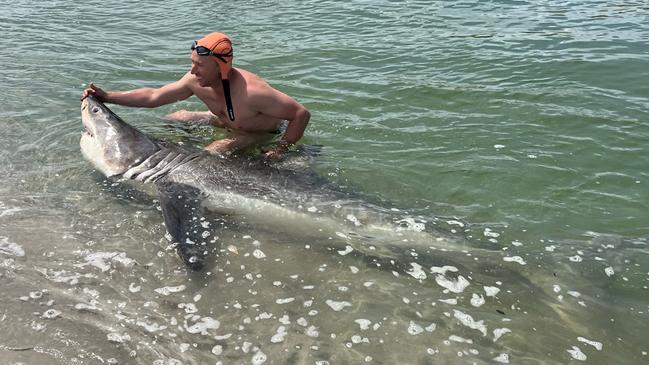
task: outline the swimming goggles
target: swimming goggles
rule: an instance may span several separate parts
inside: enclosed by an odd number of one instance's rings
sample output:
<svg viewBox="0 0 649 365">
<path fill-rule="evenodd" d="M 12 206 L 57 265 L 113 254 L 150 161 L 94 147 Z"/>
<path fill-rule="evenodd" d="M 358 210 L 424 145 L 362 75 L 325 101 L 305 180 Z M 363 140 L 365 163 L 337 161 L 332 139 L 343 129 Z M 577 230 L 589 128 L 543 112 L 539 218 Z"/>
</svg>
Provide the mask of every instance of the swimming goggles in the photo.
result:
<svg viewBox="0 0 649 365">
<path fill-rule="evenodd" d="M 206 47 L 198 45 L 196 40 L 192 44 L 191 49 L 192 51 L 196 51 L 198 55 L 203 56 L 213 56 L 217 58 L 223 62 L 225 63 L 229 62 L 223 57 L 230 57 L 234 54 L 233 53 L 231 49 L 230 52 L 226 53 L 215 53 L 210 49 Z"/>
</svg>

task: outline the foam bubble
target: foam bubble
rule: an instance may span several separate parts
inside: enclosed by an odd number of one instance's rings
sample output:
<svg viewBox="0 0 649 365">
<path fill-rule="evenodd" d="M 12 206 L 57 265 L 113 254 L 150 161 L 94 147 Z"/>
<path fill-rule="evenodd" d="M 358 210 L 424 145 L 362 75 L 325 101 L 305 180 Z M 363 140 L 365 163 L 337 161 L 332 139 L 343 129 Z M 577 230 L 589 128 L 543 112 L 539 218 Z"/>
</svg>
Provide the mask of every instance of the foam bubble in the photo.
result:
<svg viewBox="0 0 649 365">
<path fill-rule="evenodd" d="M 260 350 L 253 355 L 252 360 L 251 359 L 253 365 L 260 365 L 266 362 L 267 358 L 267 356 Z"/>
<path fill-rule="evenodd" d="M 572 346 L 572 349 L 566 350 L 570 354 L 573 359 L 580 361 L 584 361 L 588 358 L 587 357 L 577 346 Z"/>
<path fill-rule="evenodd" d="M 313 326 L 309 326 L 306 331 L 306 335 L 313 338 L 317 338 L 319 335 L 319 333 L 316 326 L 311 325 Z"/>
<path fill-rule="evenodd" d="M 507 262 L 515 262 L 521 265 L 526 265 L 526 263 L 522 257 L 518 256 L 506 256 L 508 257 L 503 257 L 503 260 Z"/>
<path fill-rule="evenodd" d="M 449 266 L 437 267 L 434 266 L 430 268 L 431 273 L 445 275 L 447 271 L 455 272 L 459 272 L 457 268 L 453 266 Z"/>
<path fill-rule="evenodd" d="M 287 334 L 285 326 L 279 326 L 276 334 L 272 336 L 270 341 L 273 343 L 278 343 L 283 342 L 286 334 Z"/>
<path fill-rule="evenodd" d="M 19 245 L 13 242 L 11 243 L 7 237 L 0 237 L 0 254 L 12 256 L 23 257 L 25 253 L 24 249 Z"/>
<path fill-rule="evenodd" d="M 215 355 L 221 355 L 223 353 L 223 349 L 222 345 L 216 345 L 212 348 L 211 352 Z"/>
<path fill-rule="evenodd" d="M 340 311 L 344 309 L 345 307 L 349 307 L 352 306 L 350 302 L 344 301 L 340 301 L 326 300 L 325 303 L 335 311 Z"/>
<path fill-rule="evenodd" d="M 370 320 L 364 319 L 358 319 L 353 322 L 355 322 L 358 324 L 359 324 L 361 330 L 365 330 L 369 329 L 369 328 L 372 323 Z"/>
<path fill-rule="evenodd" d="M 462 275 L 458 275 L 457 280 L 451 280 L 441 275 L 437 275 L 435 279 L 436 283 L 454 293 L 459 293 L 463 292 L 465 288 L 469 286 L 469 281 L 465 279 Z"/>
<path fill-rule="evenodd" d="M 493 330 L 494 339 L 494 343 L 496 341 L 505 334 L 507 333 L 511 333 L 512 331 L 507 328 L 498 328 Z"/>
<path fill-rule="evenodd" d="M 509 355 L 505 353 L 501 353 L 500 355 L 493 359 L 495 361 L 500 363 L 507 364 L 509 363 Z"/>
<path fill-rule="evenodd" d="M 220 322 L 210 317 L 203 317 L 193 325 L 188 327 L 185 323 L 185 328 L 189 333 L 194 334 L 199 333 L 203 335 L 207 335 L 208 334 L 207 330 L 212 329 L 218 329 L 220 325 Z"/>
<path fill-rule="evenodd" d="M 470 339 L 466 339 L 459 336 L 453 335 L 452 335 L 449 337 L 449 341 L 472 344 L 474 342 Z"/>
<path fill-rule="evenodd" d="M 407 330 L 410 335 L 417 335 L 423 332 L 424 330 L 422 327 L 412 321 L 410 321 L 409 325 Z"/>
<path fill-rule="evenodd" d="M 454 310 L 454 317 L 460 321 L 464 326 L 480 331 L 485 337 L 487 334 L 487 328 L 482 321 L 484 320 L 476 321 L 469 315 L 458 310 Z"/>
<path fill-rule="evenodd" d="M 353 223 L 357 227 L 362 225 L 360 221 L 352 214 L 348 214 L 346 217 L 346 219 Z"/>
<path fill-rule="evenodd" d="M 258 259 L 266 258 L 266 256 L 264 252 L 259 249 L 255 249 L 253 252 L 253 256 Z"/>
<path fill-rule="evenodd" d="M 422 270 L 422 266 L 418 264 L 413 262 L 414 263 L 410 263 L 411 267 L 412 267 L 410 271 L 407 271 L 407 273 L 416 279 L 421 280 L 425 280 L 427 276 L 426 277 L 426 273 Z"/>
<path fill-rule="evenodd" d="M 186 286 L 181 284 L 182 285 L 176 286 L 171 286 L 158 288 L 154 289 L 154 291 L 162 295 L 168 296 L 169 294 L 180 292 L 186 289 Z"/>
<path fill-rule="evenodd" d="M 353 251 L 353 248 L 349 245 L 347 245 L 344 250 L 340 250 L 336 252 L 341 255 L 344 256 L 348 254 Z"/>
<path fill-rule="evenodd" d="M 615 273 L 613 268 L 609 266 L 610 267 L 606 267 L 604 271 L 605 271 L 605 274 L 609 277 L 611 277 Z"/>
<path fill-rule="evenodd" d="M 483 286 L 483 288 L 486 294 L 486 296 L 491 297 L 495 297 L 500 291 L 500 289 L 496 287 L 487 286 Z"/>
<path fill-rule="evenodd" d="M 601 342 L 593 341 L 587 339 L 583 337 L 578 337 L 577 340 L 579 341 L 590 345 L 597 349 L 599 351 L 601 351 L 603 347 L 602 343 Z"/>
<path fill-rule="evenodd" d="M 473 307 L 478 307 L 482 306 L 485 302 L 484 296 L 473 293 L 471 300 L 471 305 L 475 306 Z"/>
</svg>

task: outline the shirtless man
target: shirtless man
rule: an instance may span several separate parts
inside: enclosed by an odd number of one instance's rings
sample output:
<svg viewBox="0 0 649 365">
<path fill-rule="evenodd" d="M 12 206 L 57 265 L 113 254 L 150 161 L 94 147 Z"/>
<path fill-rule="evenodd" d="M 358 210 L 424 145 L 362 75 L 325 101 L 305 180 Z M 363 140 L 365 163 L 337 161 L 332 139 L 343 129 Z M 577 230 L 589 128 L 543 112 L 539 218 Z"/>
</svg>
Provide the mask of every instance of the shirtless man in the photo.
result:
<svg viewBox="0 0 649 365">
<path fill-rule="evenodd" d="M 91 95 L 104 102 L 134 107 L 156 107 L 183 100 L 194 94 L 207 105 L 209 112 L 191 112 L 183 110 L 170 114 L 168 118 L 181 121 L 196 120 L 208 120 L 214 125 L 231 130 L 226 138 L 214 141 L 204 149 L 214 152 L 231 152 L 270 141 L 278 131 L 283 120 L 288 121 L 288 126 L 279 143 L 264 154 L 266 159 L 279 160 L 285 152 L 302 137 L 311 115 L 305 107 L 287 95 L 273 88 L 257 75 L 242 69 L 232 67 L 233 53 L 231 40 L 223 33 L 212 33 L 193 43 L 191 50 L 191 68 L 181 79 L 156 89 L 144 88 L 121 92 L 117 91 L 105 91 L 91 83 L 82 93 L 82 99 Z"/>
</svg>

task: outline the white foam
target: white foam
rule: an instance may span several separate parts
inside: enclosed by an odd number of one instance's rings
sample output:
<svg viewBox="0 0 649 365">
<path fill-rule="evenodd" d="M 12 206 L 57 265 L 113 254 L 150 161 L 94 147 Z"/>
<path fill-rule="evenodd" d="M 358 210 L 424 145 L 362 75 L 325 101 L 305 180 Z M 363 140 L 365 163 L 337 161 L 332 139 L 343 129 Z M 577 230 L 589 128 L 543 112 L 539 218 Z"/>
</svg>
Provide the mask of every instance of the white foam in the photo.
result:
<svg viewBox="0 0 649 365">
<path fill-rule="evenodd" d="M 485 337 L 487 334 L 487 328 L 482 321 L 484 320 L 476 321 L 469 315 L 458 310 L 454 310 L 454 317 L 460 321 L 464 326 L 480 331 Z"/>
<path fill-rule="evenodd" d="M 507 262 L 515 262 L 521 265 L 526 265 L 526 263 L 522 257 L 518 256 L 506 256 L 508 257 L 503 257 L 503 260 Z"/>
<path fill-rule="evenodd" d="M 609 266 L 610 267 L 606 267 L 604 271 L 605 271 L 605 274 L 609 277 L 611 277 L 615 273 L 613 268 Z"/>
<path fill-rule="evenodd" d="M 319 335 L 319 333 L 316 327 L 312 325 L 307 328 L 306 332 L 305 332 L 307 336 L 314 338 L 317 338 Z"/>
<path fill-rule="evenodd" d="M 53 309 L 49 309 L 42 314 L 42 317 L 48 319 L 54 319 L 60 316 L 61 314 L 61 312 L 57 310 Z"/>
<path fill-rule="evenodd" d="M 12 208 L 4 209 L 4 210 L 0 212 L 0 217 L 9 216 L 13 215 L 15 213 L 23 210 L 24 209 L 20 208 L 14 207 L 16 208 Z M 4 208 L 5 207 L 0 204 L 0 207 Z"/>
<path fill-rule="evenodd" d="M 438 299 L 438 301 L 446 304 L 453 305 L 457 305 L 458 302 L 456 298 L 451 298 L 447 299 Z"/>
<path fill-rule="evenodd" d="M 511 333 L 512 331 L 507 328 L 498 328 L 493 330 L 494 339 L 494 343 L 496 341 L 505 334 L 507 333 Z"/>
<path fill-rule="evenodd" d="M 286 304 L 294 301 L 296 299 L 291 297 L 292 298 L 278 299 L 277 298 L 276 303 L 279 304 Z"/>
<path fill-rule="evenodd" d="M 581 256 L 577 255 L 569 257 L 569 260 L 572 262 L 582 262 L 583 260 Z"/>
<path fill-rule="evenodd" d="M 223 351 L 222 345 L 216 345 L 212 348 L 211 352 L 215 355 L 220 355 L 224 352 Z"/>
<path fill-rule="evenodd" d="M 220 325 L 220 322 L 210 317 L 201 317 L 200 320 L 191 326 L 188 327 L 185 323 L 185 328 L 189 333 L 194 334 L 199 333 L 203 335 L 207 335 L 208 334 L 207 330 L 212 329 L 218 329 Z"/>
<path fill-rule="evenodd" d="M 358 319 L 353 322 L 355 322 L 358 324 L 359 324 L 361 330 L 365 330 L 369 329 L 369 328 L 372 323 L 370 320 L 364 319 Z"/>
<path fill-rule="evenodd" d="M 500 355 L 493 359 L 495 361 L 500 363 L 507 364 L 509 363 L 509 355 L 505 353 L 501 353 Z"/>
<path fill-rule="evenodd" d="M 587 357 L 577 346 L 573 346 L 572 349 L 573 350 L 565 350 L 570 354 L 573 359 L 581 361 L 585 361 L 587 358 Z"/>
<path fill-rule="evenodd" d="M 253 252 L 253 256 L 258 259 L 266 258 L 266 256 L 264 252 L 259 249 L 255 249 Z"/>
<path fill-rule="evenodd" d="M 353 223 L 354 223 L 355 227 L 356 225 L 357 227 L 362 225 L 360 221 L 352 214 L 348 214 L 346 217 L 346 219 Z"/>
<path fill-rule="evenodd" d="M 409 325 L 407 330 L 410 335 L 417 335 L 425 331 L 424 330 L 421 326 L 420 326 L 412 321 L 410 321 Z"/>
<path fill-rule="evenodd" d="M 146 330 L 151 333 L 157 332 L 167 328 L 167 326 L 162 326 L 155 323 L 147 323 L 143 321 L 137 321 L 136 323 L 137 325 L 142 327 Z"/>
<path fill-rule="evenodd" d="M 276 334 L 272 336 L 270 341 L 273 343 L 278 343 L 283 342 L 286 335 L 287 334 L 285 326 L 279 326 Z"/>
<path fill-rule="evenodd" d="M 420 222 L 416 222 L 413 218 L 405 218 L 403 219 L 395 222 L 398 224 L 405 223 L 406 227 L 401 227 L 401 226 L 397 228 L 397 231 L 407 230 L 410 231 L 421 232 L 425 230 L 425 224 Z"/>
<path fill-rule="evenodd" d="M 181 284 L 182 285 L 176 286 L 171 286 L 158 288 L 154 289 L 154 291 L 160 294 L 167 296 L 173 293 L 181 292 L 182 291 L 186 289 L 186 286 Z"/>
<path fill-rule="evenodd" d="M 463 228 L 465 226 L 464 223 L 461 222 L 456 220 L 449 220 L 448 219 L 447 224 L 452 225 L 456 225 Z"/>
<path fill-rule="evenodd" d="M 131 340 L 130 334 L 126 333 L 121 334 L 116 332 L 111 333 L 107 334 L 107 338 L 109 342 L 116 343 L 123 343 Z"/>
<path fill-rule="evenodd" d="M 410 271 L 407 271 L 407 273 L 416 279 L 421 280 L 425 280 L 427 276 L 426 275 L 426 274 L 422 268 L 422 266 L 416 263 L 412 262 L 411 264 L 410 262 L 411 268 L 412 267 Z"/>
<path fill-rule="evenodd" d="M 458 275 L 457 280 L 451 280 L 441 275 L 437 275 L 435 279 L 436 283 L 454 293 L 460 293 L 464 291 L 469 285 L 469 281 L 465 279 L 462 275 Z"/>
<path fill-rule="evenodd" d="M 141 286 L 136 286 L 135 283 L 130 283 L 129 286 L 129 291 L 133 293 L 139 292 L 141 290 Z"/>
<path fill-rule="evenodd" d="M 353 250 L 353 248 L 349 245 L 347 245 L 344 250 L 341 250 L 337 251 L 340 255 L 344 256 L 352 252 Z"/>
<path fill-rule="evenodd" d="M 449 341 L 472 344 L 474 342 L 470 339 L 466 339 L 459 336 L 453 335 L 452 335 L 449 337 Z"/>
<path fill-rule="evenodd" d="M 340 311 L 344 309 L 346 307 L 350 307 L 351 305 L 352 304 L 346 301 L 340 301 L 326 300 L 325 303 L 335 311 Z"/>
<path fill-rule="evenodd" d="M 267 358 L 267 356 L 260 350 L 256 352 L 252 358 L 251 361 L 253 365 L 260 365 L 266 362 Z"/>
<path fill-rule="evenodd" d="M 473 293 L 471 300 L 471 305 L 475 306 L 473 307 L 478 307 L 482 306 L 485 302 L 484 296 Z"/>
<path fill-rule="evenodd" d="M 587 339 L 583 337 L 578 337 L 577 340 L 579 341 L 590 345 L 597 349 L 599 351 L 601 351 L 603 347 L 602 343 L 601 342 L 593 341 Z"/>
<path fill-rule="evenodd" d="M 455 272 L 459 272 L 457 268 L 453 266 L 449 266 L 437 267 L 434 266 L 430 268 L 431 273 L 445 275 L 447 271 Z"/>
<path fill-rule="evenodd" d="M 495 297 L 500 291 L 500 289 L 496 287 L 484 286 L 483 287 L 483 288 L 486 294 L 486 296 L 491 297 Z"/>
<path fill-rule="evenodd" d="M 0 254 L 12 256 L 23 257 L 25 253 L 24 249 L 19 245 L 13 242 L 11 243 L 7 237 L 0 237 Z"/>
</svg>

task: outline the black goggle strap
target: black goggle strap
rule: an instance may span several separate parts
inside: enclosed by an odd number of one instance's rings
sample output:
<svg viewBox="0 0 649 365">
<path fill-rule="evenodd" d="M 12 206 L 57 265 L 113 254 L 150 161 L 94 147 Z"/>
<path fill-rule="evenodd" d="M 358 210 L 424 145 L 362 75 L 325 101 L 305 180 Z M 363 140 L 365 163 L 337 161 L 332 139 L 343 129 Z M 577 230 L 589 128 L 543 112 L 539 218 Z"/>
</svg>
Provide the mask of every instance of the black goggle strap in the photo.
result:
<svg viewBox="0 0 649 365">
<path fill-rule="evenodd" d="M 230 52 L 224 53 L 216 53 L 211 50 L 208 48 L 203 46 L 199 46 L 196 41 L 194 41 L 191 47 L 192 51 L 196 50 L 199 55 L 204 56 L 213 56 L 217 58 L 223 62 L 225 63 L 229 62 L 223 57 L 230 57 L 234 54 L 233 53 L 231 49 Z"/>
<path fill-rule="evenodd" d="M 229 119 L 234 122 L 235 118 L 235 117 L 233 109 L 231 96 L 230 91 L 230 87 L 229 80 L 223 78 L 222 82 L 226 104 Z"/>
</svg>

